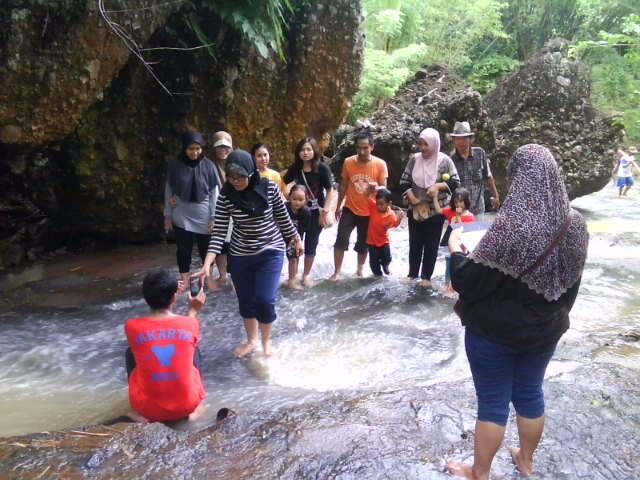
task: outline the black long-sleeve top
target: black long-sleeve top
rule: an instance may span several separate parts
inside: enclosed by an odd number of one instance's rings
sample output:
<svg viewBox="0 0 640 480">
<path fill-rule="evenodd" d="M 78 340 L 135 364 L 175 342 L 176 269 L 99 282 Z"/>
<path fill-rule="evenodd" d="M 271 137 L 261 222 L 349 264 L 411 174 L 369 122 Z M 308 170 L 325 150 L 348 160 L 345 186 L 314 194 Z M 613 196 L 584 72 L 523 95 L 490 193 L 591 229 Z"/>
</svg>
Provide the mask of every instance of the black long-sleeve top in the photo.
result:
<svg viewBox="0 0 640 480">
<path fill-rule="evenodd" d="M 460 253 L 453 253 L 452 258 L 452 286 L 458 292 L 463 303 L 462 324 L 472 332 L 496 342 L 524 352 L 542 351 L 555 344 L 569 327 L 569 313 L 575 301 L 579 289 L 580 279 L 556 301 L 547 301 L 544 296 L 533 291 L 523 282 L 494 269 L 478 264 Z"/>
</svg>

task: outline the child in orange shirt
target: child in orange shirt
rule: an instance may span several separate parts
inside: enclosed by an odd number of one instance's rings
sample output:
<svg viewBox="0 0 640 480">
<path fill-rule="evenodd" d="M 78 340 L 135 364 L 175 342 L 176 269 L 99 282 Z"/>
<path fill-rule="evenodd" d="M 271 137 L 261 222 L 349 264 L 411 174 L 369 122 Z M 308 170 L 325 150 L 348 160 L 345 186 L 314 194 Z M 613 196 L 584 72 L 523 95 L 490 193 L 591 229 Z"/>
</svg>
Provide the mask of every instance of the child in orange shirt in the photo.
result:
<svg viewBox="0 0 640 480">
<path fill-rule="evenodd" d="M 374 276 L 378 277 L 382 276 L 382 272 L 389 276 L 389 265 L 392 259 L 389 242 L 388 229 L 398 227 L 405 214 L 400 210 L 397 214 L 391 209 L 392 201 L 392 196 L 390 191 L 385 188 L 381 188 L 369 197 L 369 220 L 367 238 L 370 266 Z"/>
</svg>

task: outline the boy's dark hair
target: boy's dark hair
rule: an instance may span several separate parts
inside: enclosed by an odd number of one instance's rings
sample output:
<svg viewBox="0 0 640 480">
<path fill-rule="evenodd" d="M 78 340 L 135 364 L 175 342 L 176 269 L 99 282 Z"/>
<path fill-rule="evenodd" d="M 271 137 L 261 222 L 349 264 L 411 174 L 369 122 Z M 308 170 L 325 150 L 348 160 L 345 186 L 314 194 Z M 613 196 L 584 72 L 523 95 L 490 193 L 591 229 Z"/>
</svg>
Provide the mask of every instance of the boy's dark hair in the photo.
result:
<svg viewBox="0 0 640 480">
<path fill-rule="evenodd" d="M 455 210 L 455 201 L 464 201 L 465 209 L 468 210 L 471 204 L 470 197 L 470 193 L 467 189 L 462 187 L 458 187 L 454 192 L 451 198 L 450 207 Z"/>
<path fill-rule="evenodd" d="M 354 144 L 357 145 L 358 141 L 361 140 L 366 140 L 368 141 L 370 145 L 374 145 L 374 139 L 373 135 L 368 129 L 364 129 L 357 133 L 354 137 Z"/>
<path fill-rule="evenodd" d="M 288 197 L 290 198 L 292 193 L 293 193 L 298 190 L 303 192 L 305 196 L 305 199 L 307 199 L 307 189 L 305 186 L 298 184 L 294 184 L 289 191 Z"/>
<path fill-rule="evenodd" d="M 392 201 L 392 194 L 388 189 L 384 188 L 377 190 L 375 197 L 377 201 L 379 199 L 384 199 L 385 201 L 390 202 Z"/>
<path fill-rule="evenodd" d="M 142 286 L 143 296 L 151 309 L 156 310 L 165 309 L 169 307 L 176 292 L 178 287 L 178 283 L 175 274 L 168 270 L 159 268 L 150 271 L 145 275 Z"/>
</svg>

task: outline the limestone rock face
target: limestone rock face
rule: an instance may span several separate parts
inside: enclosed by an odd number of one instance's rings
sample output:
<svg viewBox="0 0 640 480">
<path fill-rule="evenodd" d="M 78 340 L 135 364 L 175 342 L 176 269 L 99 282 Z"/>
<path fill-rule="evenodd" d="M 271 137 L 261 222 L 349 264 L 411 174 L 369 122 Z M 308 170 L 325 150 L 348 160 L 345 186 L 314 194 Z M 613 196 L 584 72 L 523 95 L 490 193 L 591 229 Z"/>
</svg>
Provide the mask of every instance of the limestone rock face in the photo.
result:
<svg viewBox="0 0 640 480">
<path fill-rule="evenodd" d="M 292 17 L 285 44 L 286 62 L 274 52 L 263 59 L 251 43 L 215 16 L 207 20 L 206 34 L 216 45 L 214 57 L 204 49 L 193 52 L 153 51 L 146 54 L 160 80 L 176 95 L 169 96 L 96 14 L 94 1 L 54 0 L 45 9 L 40 2 L 16 1 L 0 8 L 0 21 L 23 39 L 0 47 L 0 198 L 0 245 L 21 245 L 16 251 L 11 249 L 0 265 L 19 263 L 40 250 L 82 240 L 143 242 L 161 239 L 163 194 L 167 161 L 180 153 L 179 135 L 185 128 L 201 130 L 209 140 L 215 130 L 229 130 L 237 147 L 249 149 L 254 142 L 263 141 L 273 146 L 273 165 L 283 167 L 292 161 L 294 144 L 304 135 L 319 135 L 338 126 L 346 114 L 358 85 L 362 62 L 363 37 L 357 32 L 361 19 L 360 0 L 308 1 Z M 183 14 L 175 10 L 180 2 L 160 2 L 168 8 L 142 8 L 157 4 L 148 0 L 107 2 L 111 10 L 134 9 L 111 14 L 134 34 L 142 47 L 173 46 L 202 43 L 186 26 Z M 60 16 L 66 22 L 47 43 L 39 38 L 47 16 Z M 74 1 L 80 10 L 68 10 Z"/>
<path fill-rule="evenodd" d="M 452 130 L 456 121 L 469 121 L 476 134 L 476 144 L 491 152 L 494 147 L 494 136 L 492 124 L 483 105 L 481 95 L 462 80 L 459 76 L 440 65 L 431 65 L 417 72 L 414 78 L 401 87 L 396 96 L 369 119 L 376 143 L 374 154 L 386 160 L 389 170 L 389 186 L 392 191 L 397 191 L 400 177 L 411 154 L 417 151 L 416 141 L 420 132 L 427 127 L 438 129 L 441 137 L 441 151 L 450 154 L 453 150 L 453 145 L 448 135 Z M 336 136 L 337 146 L 333 164 L 334 173 L 339 176 L 342 163 L 347 156 L 355 154 L 353 135 L 360 128 L 344 128 Z"/>
<path fill-rule="evenodd" d="M 0 48 L 0 144 L 43 144 L 63 139 L 74 131 L 83 113 L 102 96 L 112 79 L 128 60 L 130 52 L 120 38 L 115 35 L 101 17 L 95 0 L 53 0 L 46 1 L 8 1 L 8 6 L 0 6 L 0 25 L 3 37 Z M 177 9 L 178 2 L 166 2 L 154 8 L 144 8 L 153 3 L 148 0 L 117 0 L 108 2 L 111 18 L 133 33 L 136 41 L 142 44 L 146 42 L 156 29 L 164 24 L 171 13 Z M 125 8 L 127 12 L 116 12 Z"/>
<path fill-rule="evenodd" d="M 484 103 L 495 125 L 496 137 L 496 149 L 492 156 L 492 166 L 498 182 L 503 180 L 507 164 L 511 156 L 519 146 L 529 143 L 543 144 L 551 150 L 563 172 L 568 192 L 571 198 L 588 194 L 600 190 L 609 181 L 614 162 L 615 150 L 622 140 L 622 131 L 620 126 L 598 114 L 592 107 L 590 101 L 591 86 L 590 73 L 586 64 L 567 58 L 567 42 L 560 39 L 550 40 L 541 51 L 530 59 L 521 69 L 499 85 L 485 97 Z"/>
</svg>

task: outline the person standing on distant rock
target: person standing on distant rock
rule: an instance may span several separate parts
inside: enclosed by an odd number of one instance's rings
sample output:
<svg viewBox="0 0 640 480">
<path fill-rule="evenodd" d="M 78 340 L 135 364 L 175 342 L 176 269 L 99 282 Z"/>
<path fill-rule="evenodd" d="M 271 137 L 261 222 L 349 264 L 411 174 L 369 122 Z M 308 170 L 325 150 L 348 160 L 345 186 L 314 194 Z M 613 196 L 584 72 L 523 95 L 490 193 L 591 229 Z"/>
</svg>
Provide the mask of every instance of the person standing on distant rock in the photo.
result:
<svg viewBox="0 0 640 480">
<path fill-rule="evenodd" d="M 496 209 L 500 207 L 500 199 L 490 167 L 490 163 L 485 151 L 479 147 L 472 147 L 474 134 L 471 130 L 469 122 L 455 122 L 453 132 L 449 134 L 453 139 L 455 151 L 451 157 L 456 167 L 462 187 L 466 188 L 471 193 L 471 211 L 475 216 L 485 212 L 484 194 L 485 182 L 491 192 L 492 198 L 492 207 Z"/>
<path fill-rule="evenodd" d="M 357 231 L 357 239 L 354 249 L 358 254 L 357 265 L 357 276 L 362 277 L 368 251 L 367 244 L 367 237 L 369 218 L 369 208 L 368 199 L 365 194 L 373 184 L 384 187 L 387 185 L 388 171 L 385 161 L 372 155 L 374 148 L 373 136 L 367 129 L 357 134 L 354 138 L 357 154 L 346 159 L 343 164 L 336 215 L 339 220 L 338 231 L 334 251 L 334 272 L 329 281 L 336 281 L 340 280 L 344 253 L 348 248 L 350 235 L 355 227 Z"/>
<path fill-rule="evenodd" d="M 206 255 L 215 212 L 215 206 L 219 191 L 219 180 L 213 164 L 204 154 L 205 140 L 199 132 L 185 132 L 182 138 L 183 150 L 178 157 L 169 163 L 165 193 L 164 226 L 166 233 L 174 229 L 176 240 L 178 268 L 184 285 L 188 285 L 194 239 L 197 244 L 200 257 L 203 262 Z"/>
<path fill-rule="evenodd" d="M 614 175 L 617 174 L 616 184 L 619 190 L 619 196 L 626 196 L 628 191 L 634 183 L 632 167 L 638 168 L 633 156 L 620 149 L 617 151 L 621 156 L 614 170 Z"/>
<path fill-rule="evenodd" d="M 449 204 L 452 192 L 460 185 L 455 165 L 449 157 L 440 151 L 440 136 L 438 131 L 432 128 L 426 128 L 420 134 L 418 140 L 419 152 L 411 156 L 400 179 L 400 187 L 404 192 L 404 197 L 408 205 L 409 247 L 409 272 L 408 277 L 412 279 L 421 278 L 420 285 L 428 289 L 432 286 L 431 279 L 436 261 L 445 218 L 441 213 L 440 207 Z"/>
</svg>

